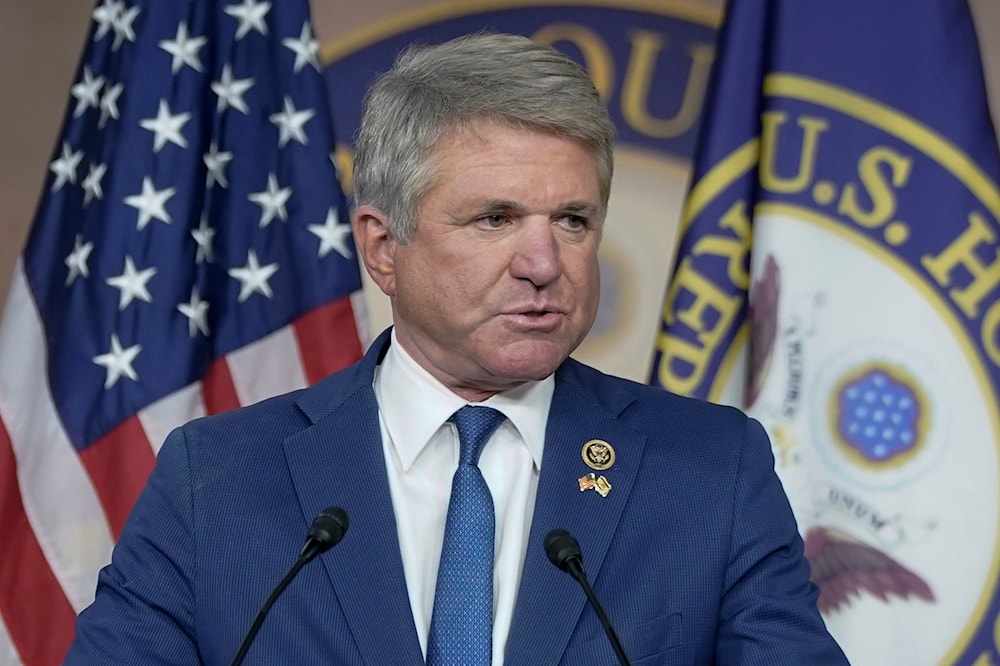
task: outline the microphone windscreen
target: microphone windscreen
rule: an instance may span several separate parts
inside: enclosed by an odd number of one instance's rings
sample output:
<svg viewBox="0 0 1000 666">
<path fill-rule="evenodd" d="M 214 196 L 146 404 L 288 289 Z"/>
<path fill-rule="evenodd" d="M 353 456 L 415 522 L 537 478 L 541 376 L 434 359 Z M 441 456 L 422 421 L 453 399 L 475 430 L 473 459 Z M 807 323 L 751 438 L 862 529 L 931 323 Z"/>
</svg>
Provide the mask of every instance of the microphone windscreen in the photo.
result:
<svg viewBox="0 0 1000 666">
<path fill-rule="evenodd" d="M 339 507 L 327 507 L 315 517 L 308 533 L 308 537 L 321 544 L 323 550 L 337 544 L 343 537 L 349 527 L 349 519 L 345 510 Z"/>
<path fill-rule="evenodd" d="M 554 529 L 547 534 L 543 543 L 547 557 L 552 563 L 564 571 L 568 570 L 568 563 L 574 559 L 579 560 L 582 564 L 582 554 L 578 543 L 574 537 L 566 531 L 561 529 Z"/>
</svg>

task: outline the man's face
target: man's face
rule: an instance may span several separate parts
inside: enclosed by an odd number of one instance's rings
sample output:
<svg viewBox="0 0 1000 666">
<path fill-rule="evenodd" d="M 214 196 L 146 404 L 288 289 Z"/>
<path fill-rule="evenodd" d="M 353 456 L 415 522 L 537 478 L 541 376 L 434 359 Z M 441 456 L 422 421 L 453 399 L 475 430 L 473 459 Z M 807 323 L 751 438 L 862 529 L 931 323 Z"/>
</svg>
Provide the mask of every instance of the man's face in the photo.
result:
<svg viewBox="0 0 1000 666">
<path fill-rule="evenodd" d="M 364 205 L 358 210 L 356 235 L 372 277 L 391 298 L 395 330 L 400 344 L 427 370 L 455 392 L 470 400 L 481 400 L 495 392 L 548 376 L 580 343 L 594 322 L 599 298 L 598 245 L 603 214 L 596 161 L 582 144 L 570 139 L 482 122 L 475 131 L 459 131 L 445 138 L 435 152 L 436 184 L 421 200 L 413 239 L 403 246 L 381 231 L 380 213 Z"/>
</svg>

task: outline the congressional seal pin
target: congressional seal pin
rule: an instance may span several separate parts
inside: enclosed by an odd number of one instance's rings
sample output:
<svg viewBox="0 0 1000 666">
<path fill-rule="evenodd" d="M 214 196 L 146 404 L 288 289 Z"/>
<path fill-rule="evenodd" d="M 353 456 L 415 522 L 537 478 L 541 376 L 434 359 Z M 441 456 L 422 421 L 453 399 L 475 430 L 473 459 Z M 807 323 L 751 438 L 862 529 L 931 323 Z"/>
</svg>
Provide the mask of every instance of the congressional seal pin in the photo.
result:
<svg viewBox="0 0 1000 666">
<path fill-rule="evenodd" d="M 586 465 L 592 469 L 599 471 L 607 470 L 615 463 L 615 451 L 609 443 L 603 440 L 593 439 L 584 444 L 582 450 L 582 457 Z"/>
</svg>

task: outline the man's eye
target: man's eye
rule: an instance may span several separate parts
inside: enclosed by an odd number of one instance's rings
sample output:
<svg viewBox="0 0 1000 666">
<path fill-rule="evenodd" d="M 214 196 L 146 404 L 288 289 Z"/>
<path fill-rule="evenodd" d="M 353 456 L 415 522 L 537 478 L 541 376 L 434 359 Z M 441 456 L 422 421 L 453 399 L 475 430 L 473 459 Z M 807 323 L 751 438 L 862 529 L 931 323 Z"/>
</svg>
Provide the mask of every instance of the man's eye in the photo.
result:
<svg viewBox="0 0 1000 666">
<path fill-rule="evenodd" d="M 583 229 L 587 227 L 587 219 L 584 217 L 576 215 L 565 215 L 560 220 L 562 225 L 568 229 L 575 230 Z"/>
<path fill-rule="evenodd" d="M 501 228 L 507 221 L 507 216 L 500 214 L 493 214 L 481 218 L 485 226 L 492 228 Z"/>
</svg>

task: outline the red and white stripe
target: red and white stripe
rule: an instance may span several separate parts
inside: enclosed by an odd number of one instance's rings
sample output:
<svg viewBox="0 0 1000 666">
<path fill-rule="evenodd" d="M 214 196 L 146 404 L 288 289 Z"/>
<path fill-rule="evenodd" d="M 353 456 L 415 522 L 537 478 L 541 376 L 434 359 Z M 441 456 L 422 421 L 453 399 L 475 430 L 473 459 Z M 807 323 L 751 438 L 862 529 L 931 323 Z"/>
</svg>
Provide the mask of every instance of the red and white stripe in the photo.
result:
<svg viewBox="0 0 1000 666">
<path fill-rule="evenodd" d="M 291 324 L 215 362 L 203 380 L 182 389 L 145 408 L 122 423 L 80 455 L 69 440 L 56 412 L 47 378 L 45 339 L 38 311 L 19 262 L 0 326 L 0 529 L 4 535 L 0 549 L 0 665 L 44 666 L 61 663 L 73 636 L 75 615 L 93 600 L 98 570 L 108 562 L 113 544 L 154 463 L 156 453 L 170 429 L 193 418 L 258 401 L 275 394 L 303 387 L 360 358 L 362 340 L 369 341 L 360 293 L 313 310 Z"/>
</svg>

